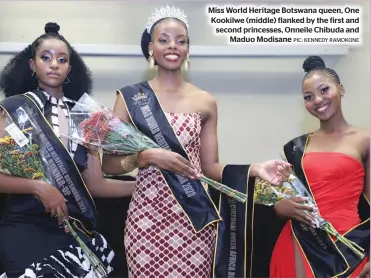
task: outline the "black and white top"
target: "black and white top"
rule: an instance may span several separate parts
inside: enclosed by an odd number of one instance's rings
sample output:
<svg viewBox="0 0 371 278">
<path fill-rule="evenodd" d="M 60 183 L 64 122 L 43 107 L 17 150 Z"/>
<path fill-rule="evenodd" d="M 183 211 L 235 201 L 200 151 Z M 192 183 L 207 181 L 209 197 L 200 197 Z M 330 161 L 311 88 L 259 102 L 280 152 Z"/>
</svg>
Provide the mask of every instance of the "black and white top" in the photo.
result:
<svg viewBox="0 0 371 278">
<path fill-rule="evenodd" d="M 25 94 L 31 96 L 35 100 L 42 110 L 44 115 L 51 125 L 57 137 L 61 138 L 58 115 L 58 106 L 61 107 L 66 117 L 68 124 L 69 132 L 75 132 L 76 129 L 74 124 L 71 120 L 69 114 L 70 116 L 70 110 L 76 102 L 72 100 L 65 97 L 58 99 L 46 93 L 45 91 L 39 90 L 43 94 L 38 94 L 38 95 L 33 92 L 28 92 Z M 70 140 L 69 139 L 68 146 L 68 150 L 73 158 L 74 157 L 78 144 Z"/>
</svg>

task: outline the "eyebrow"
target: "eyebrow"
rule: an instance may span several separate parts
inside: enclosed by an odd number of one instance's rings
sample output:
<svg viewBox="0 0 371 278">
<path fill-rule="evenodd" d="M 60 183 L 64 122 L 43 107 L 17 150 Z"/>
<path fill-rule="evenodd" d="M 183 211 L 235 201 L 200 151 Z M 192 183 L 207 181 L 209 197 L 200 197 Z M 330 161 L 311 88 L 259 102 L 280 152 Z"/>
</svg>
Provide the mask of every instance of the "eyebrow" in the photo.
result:
<svg viewBox="0 0 371 278">
<path fill-rule="evenodd" d="M 186 37 L 186 35 L 184 34 L 182 34 L 175 37 L 178 37 L 176 38 L 181 37 Z M 160 33 L 160 35 L 164 35 L 169 37 L 170 35 L 166 33 Z"/>
<path fill-rule="evenodd" d="M 45 53 L 46 52 L 50 53 L 52 51 L 48 50 L 43 50 L 39 52 L 41 53 Z M 60 52 L 60 53 L 57 54 L 59 55 L 68 55 L 68 54 L 64 52 Z"/>
<path fill-rule="evenodd" d="M 325 85 L 322 83 L 318 86 L 317 87 L 316 89 L 318 90 L 321 86 Z"/>
</svg>

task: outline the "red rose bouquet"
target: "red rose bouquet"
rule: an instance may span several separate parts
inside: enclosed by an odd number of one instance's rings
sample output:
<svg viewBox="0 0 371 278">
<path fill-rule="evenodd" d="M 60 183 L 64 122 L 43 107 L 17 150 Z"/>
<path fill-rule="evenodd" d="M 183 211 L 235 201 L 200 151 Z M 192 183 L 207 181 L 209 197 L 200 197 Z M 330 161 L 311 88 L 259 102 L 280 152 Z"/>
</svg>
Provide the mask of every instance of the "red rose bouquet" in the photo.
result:
<svg viewBox="0 0 371 278">
<path fill-rule="evenodd" d="M 96 149 L 100 149 L 107 153 L 122 155 L 132 155 L 144 150 L 155 148 L 160 148 L 156 143 L 142 133 L 133 125 L 124 121 L 113 115 L 113 111 L 102 105 L 85 93 L 70 111 L 70 118 L 74 124 L 74 128 L 70 130 L 68 135 L 64 134 L 70 139 L 89 148 Z M 204 182 L 218 190 L 226 194 L 240 202 L 245 202 L 248 197 L 244 194 L 232 189 L 223 184 L 212 180 L 202 175 L 200 181 Z"/>
</svg>

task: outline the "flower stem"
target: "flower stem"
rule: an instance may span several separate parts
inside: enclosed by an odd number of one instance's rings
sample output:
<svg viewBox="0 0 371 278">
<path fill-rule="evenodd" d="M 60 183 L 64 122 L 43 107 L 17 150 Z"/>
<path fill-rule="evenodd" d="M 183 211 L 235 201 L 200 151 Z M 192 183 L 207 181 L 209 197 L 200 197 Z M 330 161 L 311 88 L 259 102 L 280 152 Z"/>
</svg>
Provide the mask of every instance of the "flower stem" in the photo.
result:
<svg viewBox="0 0 371 278">
<path fill-rule="evenodd" d="M 349 240 L 343 236 L 338 233 L 332 225 L 328 222 L 320 227 L 327 232 L 332 235 L 350 249 L 358 256 L 362 259 L 366 256 L 361 252 L 364 252 L 364 249 L 355 243 Z"/>
<path fill-rule="evenodd" d="M 87 257 L 90 262 L 93 266 L 94 270 L 98 272 L 102 277 L 107 277 L 108 275 L 107 269 L 105 267 L 102 263 L 96 256 L 87 246 L 83 241 L 77 234 L 70 223 L 69 223 L 65 217 L 63 217 L 63 221 L 65 225 L 68 229 L 70 233 L 76 240 L 80 247 Z"/>
<path fill-rule="evenodd" d="M 236 190 L 234 190 L 229 187 L 225 185 L 210 179 L 202 175 L 200 179 L 199 180 L 206 183 L 216 189 L 224 193 L 240 202 L 244 203 L 246 201 L 247 197 L 247 195 L 240 192 Z"/>
</svg>

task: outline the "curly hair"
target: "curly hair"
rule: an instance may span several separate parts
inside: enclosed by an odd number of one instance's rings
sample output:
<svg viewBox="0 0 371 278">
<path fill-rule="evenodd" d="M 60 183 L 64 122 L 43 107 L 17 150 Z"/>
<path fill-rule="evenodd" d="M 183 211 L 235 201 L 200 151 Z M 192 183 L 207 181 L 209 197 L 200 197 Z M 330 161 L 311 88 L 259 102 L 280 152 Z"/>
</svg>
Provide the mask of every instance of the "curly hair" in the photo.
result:
<svg viewBox="0 0 371 278">
<path fill-rule="evenodd" d="M 89 70 L 80 56 L 63 36 L 58 33 L 60 29 L 59 25 L 56 23 L 47 23 L 45 26 L 45 33 L 37 38 L 35 41 L 11 59 L 0 74 L 0 88 L 6 97 L 22 94 L 35 89 L 38 87 L 38 81 L 36 77 L 32 75 L 32 72 L 29 66 L 29 60 L 34 59 L 39 46 L 44 40 L 54 38 L 64 42 L 67 46 L 70 56 L 70 62 L 71 70 L 68 76 L 70 82 L 63 84 L 63 92 L 66 97 L 76 101 L 85 93 L 91 94 L 92 84 L 91 71 Z"/>
</svg>

